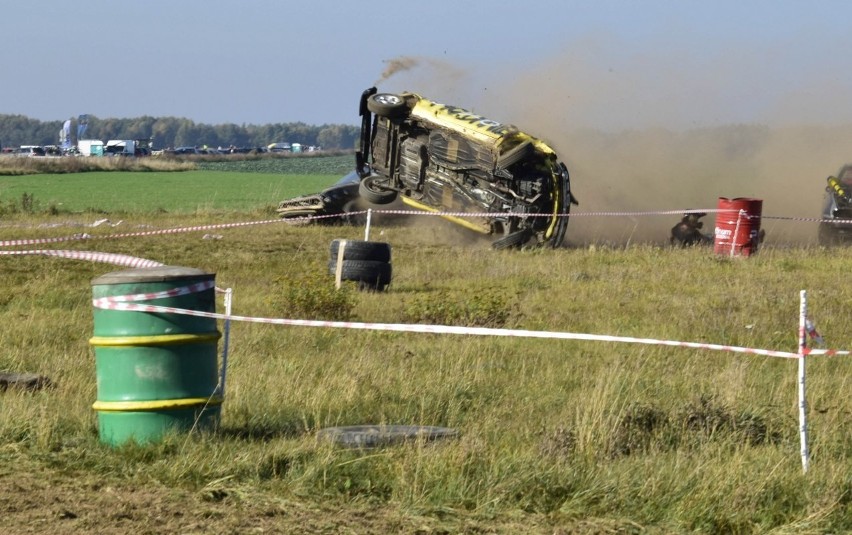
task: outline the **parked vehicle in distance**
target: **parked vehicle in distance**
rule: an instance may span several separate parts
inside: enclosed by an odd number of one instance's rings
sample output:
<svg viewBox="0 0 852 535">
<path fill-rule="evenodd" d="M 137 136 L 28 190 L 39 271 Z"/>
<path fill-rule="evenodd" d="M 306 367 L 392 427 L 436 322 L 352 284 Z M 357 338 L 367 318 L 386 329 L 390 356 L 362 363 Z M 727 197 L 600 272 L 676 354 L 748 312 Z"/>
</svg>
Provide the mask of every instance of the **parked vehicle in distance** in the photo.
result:
<svg viewBox="0 0 852 535">
<path fill-rule="evenodd" d="M 82 139 L 77 141 L 77 147 L 80 155 L 85 156 L 104 156 L 104 142 L 100 140 L 88 139 Z"/>
<path fill-rule="evenodd" d="M 356 168 L 361 170 L 360 196 L 378 205 L 391 202 L 399 196 L 403 203 L 419 210 L 444 213 L 443 217 L 466 228 L 496 237 L 491 247 L 506 248 L 533 245 L 559 247 L 565 238 L 570 204 L 578 204 L 571 191 L 568 170 L 546 143 L 510 125 L 491 120 L 457 107 L 440 104 L 408 92 L 398 94 L 380 93 L 373 87 L 363 91 L 360 102 L 361 127 L 360 146 L 356 154 Z M 460 212 L 471 214 L 468 218 L 453 214 Z"/>
<path fill-rule="evenodd" d="M 272 153 L 291 152 L 292 147 L 290 143 L 284 142 L 280 142 L 278 143 L 272 143 L 267 146 L 268 152 Z"/>
<path fill-rule="evenodd" d="M 21 157 L 42 157 L 46 154 L 44 150 L 41 146 L 28 145 L 24 145 L 19 148 L 15 151 L 15 155 Z"/>
<path fill-rule="evenodd" d="M 135 140 L 108 140 L 104 146 L 104 156 L 132 156 L 136 155 L 136 149 L 137 145 Z"/>
<path fill-rule="evenodd" d="M 852 238 L 852 164 L 846 164 L 838 171 L 837 176 L 828 176 L 823 202 L 821 218 L 818 229 L 818 240 L 821 245 L 837 245 L 850 242 Z"/>
<path fill-rule="evenodd" d="M 195 147 L 178 147 L 174 149 L 173 154 L 180 155 L 193 155 L 200 154 L 199 150 Z"/>
</svg>

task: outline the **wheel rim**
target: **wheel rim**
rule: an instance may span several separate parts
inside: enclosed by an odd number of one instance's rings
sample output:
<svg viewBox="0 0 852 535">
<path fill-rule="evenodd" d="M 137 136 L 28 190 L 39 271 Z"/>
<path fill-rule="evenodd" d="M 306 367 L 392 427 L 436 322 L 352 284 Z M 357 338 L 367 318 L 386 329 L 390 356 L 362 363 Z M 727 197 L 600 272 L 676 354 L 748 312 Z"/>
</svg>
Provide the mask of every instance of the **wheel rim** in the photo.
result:
<svg viewBox="0 0 852 535">
<path fill-rule="evenodd" d="M 373 97 L 374 101 L 378 103 L 391 106 L 400 104 L 403 102 L 399 96 L 392 94 L 378 94 Z"/>
<path fill-rule="evenodd" d="M 377 194 L 381 195 L 394 190 L 382 184 L 381 181 L 375 180 L 369 180 L 365 185 L 368 190 Z"/>
</svg>

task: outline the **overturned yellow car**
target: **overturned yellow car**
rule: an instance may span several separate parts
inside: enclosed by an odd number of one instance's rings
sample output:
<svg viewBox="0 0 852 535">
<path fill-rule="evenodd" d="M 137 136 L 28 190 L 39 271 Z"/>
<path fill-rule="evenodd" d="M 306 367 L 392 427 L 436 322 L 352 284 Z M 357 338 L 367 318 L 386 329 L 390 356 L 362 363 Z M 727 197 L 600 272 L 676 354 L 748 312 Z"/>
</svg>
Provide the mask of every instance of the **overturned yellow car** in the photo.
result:
<svg viewBox="0 0 852 535">
<path fill-rule="evenodd" d="M 356 155 L 356 168 L 361 178 L 359 193 L 367 202 L 386 205 L 398 197 L 407 205 L 420 210 L 440 213 L 443 217 L 467 228 L 494 237 L 493 248 L 522 247 L 531 245 L 557 247 L 561 245 L 566 233 L 570 206 L 577 203 L 571 191 L 568 169 L 546 143 L 512 126 L 485 118 L 460 108 L 436 103 L 413 93 L 381 93 L 374 87 L 363 92 L 360 103 L 361 126 L 360 145 Z"/>
</svg>

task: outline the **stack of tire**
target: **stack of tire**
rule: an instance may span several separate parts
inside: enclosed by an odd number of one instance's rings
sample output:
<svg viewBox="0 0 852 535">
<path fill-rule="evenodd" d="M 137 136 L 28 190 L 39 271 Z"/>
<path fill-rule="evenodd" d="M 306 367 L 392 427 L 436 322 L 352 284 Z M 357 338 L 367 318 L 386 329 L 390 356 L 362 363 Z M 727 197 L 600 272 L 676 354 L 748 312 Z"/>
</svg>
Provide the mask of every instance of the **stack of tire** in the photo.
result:
<svg viewBox="0 0 852 535">
<path fill-rule="evenodd" d="M 360 289 L 370 291 L 384 291 L 392 280 L 391 249 L 389 243 L 369 241 L 336 239 L 331 242 L 330 251 L 329 271 L 333 276 L 337 276 L 338 264 L 340 268 L 340 280 L 356 281 Z M 342 249 L 342 257 L 339 255 Z"/>
</svg>

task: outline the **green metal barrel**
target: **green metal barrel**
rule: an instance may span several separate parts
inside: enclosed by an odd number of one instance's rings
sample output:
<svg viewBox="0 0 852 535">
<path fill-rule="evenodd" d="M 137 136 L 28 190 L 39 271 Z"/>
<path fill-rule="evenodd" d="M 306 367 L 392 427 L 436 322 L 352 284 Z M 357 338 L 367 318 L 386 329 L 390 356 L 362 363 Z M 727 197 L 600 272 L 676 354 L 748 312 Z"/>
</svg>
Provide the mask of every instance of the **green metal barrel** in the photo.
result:
<svg viewBox="0 0 852 535">
<path fill-rule="evenodd" d="M 172 431 L 210 430 L 218 425 L 222 400 L 217 391 L 218 373 L 218 340 L 220 336 L 215 319 L 174 313 L 111 309 L 94 306 L 94 335 L 90 341 L 95 353 L 97 380 L 97 400 L 92 407 L 98 412 L 100 442 L 117 445 L 132 441 L 142 444 L 156 442 Z M 214 274 L 192 268 L 161 266 L 108 273 L 92 281 L 94 300 L 120 301 L 123 296 L 137 296 L 133 304 L 169 307 L 205 312 L 215 312 Z M 183 295 L 175 289 L 185 289 Z"/>
</svg>

